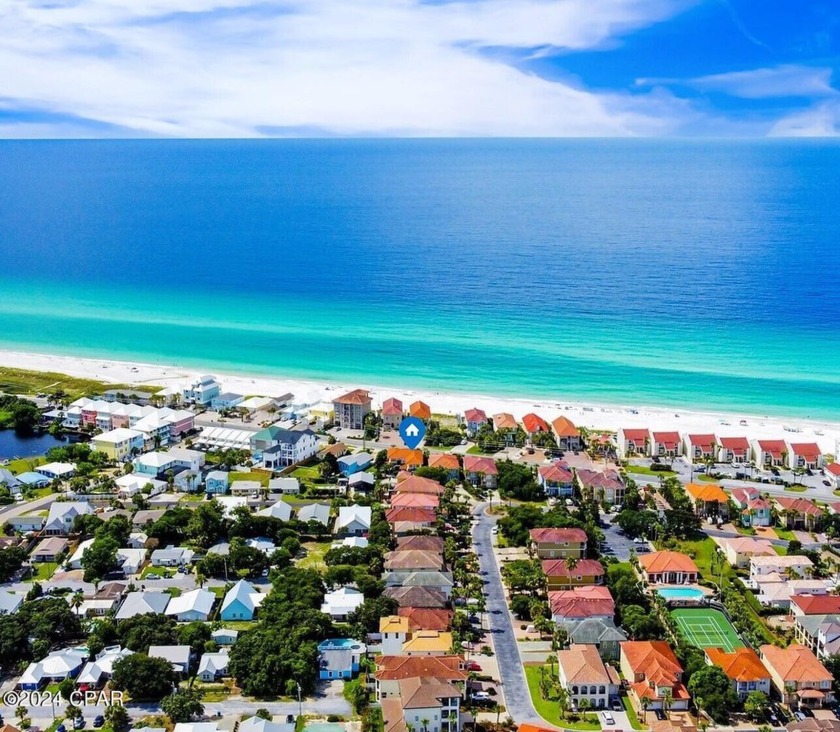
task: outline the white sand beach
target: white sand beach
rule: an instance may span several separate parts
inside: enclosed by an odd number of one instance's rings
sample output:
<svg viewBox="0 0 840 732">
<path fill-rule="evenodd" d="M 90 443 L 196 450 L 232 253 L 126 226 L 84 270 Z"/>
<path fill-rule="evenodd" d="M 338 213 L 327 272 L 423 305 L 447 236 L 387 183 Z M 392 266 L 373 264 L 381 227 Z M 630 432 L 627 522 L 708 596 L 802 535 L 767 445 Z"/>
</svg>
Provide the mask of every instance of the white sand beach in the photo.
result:
<svg viewBox="0 0 840 732">
<path fill-rule="evenodd" d="M 250 395 L 275 396 L 291 393 L 300 401 L 331 401 L 335 396 L 355 388 L 365 388 L 370 391 L 376 407 L 389 397 L 398 397 L 406 406 L 416 400 L 423 400 L 438 414 L 460 414 L 472 407 L 483 409 L 490 416 L 502 412 L 509 412 L 519 419 L 526 413 L 535 412 L 550 421 L 562 413 L 577 425 L 592 429 L 616 430 L 621 427 L 643 427 L 658 431 L 675 431 L 694 434 L 713 433 L 719 436 L 745 436 L 751 439 L 785 439 L 791 442 L 817 442 L 824 453 L 835 455 L 840 441 L 840 422 L 759 416 L 746 414 L 695 411 L 638 405 L 589 405 L 560 399 L 507 398 L 484 395 L 387 388 L 367 383 L 323 382 L 207 371 L 137 362 L 114 361 L 0 350 L 0 365 L 30 370 L 58 372 L 108 383 L 173 386 L 204 373 L 211 373 L 221 381 L 223 390 Z"/>
</svg>

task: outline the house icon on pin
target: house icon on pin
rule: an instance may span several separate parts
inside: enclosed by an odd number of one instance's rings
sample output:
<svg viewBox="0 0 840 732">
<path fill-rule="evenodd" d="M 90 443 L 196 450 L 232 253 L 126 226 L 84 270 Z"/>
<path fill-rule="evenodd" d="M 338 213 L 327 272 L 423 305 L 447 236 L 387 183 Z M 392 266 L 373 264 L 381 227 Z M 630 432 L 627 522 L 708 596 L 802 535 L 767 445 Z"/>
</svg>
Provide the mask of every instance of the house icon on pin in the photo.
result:
<svg viewBox="0 0 840 732">
<path fill-rule="evenodd" d="M 405 430 L 405 435 L 411 437 L 415 437 L 419 436 L 419 429 L 416 424 L 410 424 Z"/>
</svg>

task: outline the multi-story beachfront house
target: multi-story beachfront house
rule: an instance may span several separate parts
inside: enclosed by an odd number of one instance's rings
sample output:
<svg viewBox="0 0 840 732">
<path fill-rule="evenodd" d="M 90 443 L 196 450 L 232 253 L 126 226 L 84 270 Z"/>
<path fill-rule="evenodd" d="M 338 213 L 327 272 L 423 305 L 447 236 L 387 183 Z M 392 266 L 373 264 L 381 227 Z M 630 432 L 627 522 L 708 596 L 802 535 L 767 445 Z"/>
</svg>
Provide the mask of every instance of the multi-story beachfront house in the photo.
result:
<svg viewBox="0 0 840 732">
<path fill-rule="evenodd" d="M 336 398 L 333 402 L 334 420 L 341 429 L 363 429 L 365 416 L 371 412 L 372 400 L 367 390 L 357 389 Z"/>
<path fill-rule="evenodd" d="M 682 454 L 682 441 L 678 432 L 652 432 L 652 440 L 651 455 L 655 457 L 664 457 L 672 459 Z"/>
<path fill-rule="evenodd" d="M 398 429 L 403 417 L 403 403 L 398 399 L 392 397 L 385 400 L 382 407 L 381 413 L 383 429 Z"/>
<path fill-rule="evenodd" d="M 619 458 L 623 459 L 634 456 L 646 456 L 650 455 L 651 445 L 651 435 L 649 429 L 633 428 L 619 428 L 617 436 L 617 449 Z"/>
<path fill-rule="evenodd" d="M 686 434 L 684 437 L 684 453 L 689 460 L 694 463 L 702 463 L 708 460 L 717 460 L 718 450 L 718 444 L 717 437 L 713 434 Z"/>
<path fill-rule="evenodd" d="M 639 564 L 646 584 L 689 584 L 697 582 L 699 574 L 698 569 L 691 557 L 683 553 L 671 551 L 659 551 L 639 556 Z"/>
<path fill-rule="evenodd" d="M 218 396 L 221 392 L 221 387 L 219 383 L 213 376 L 207 375 L 203 375 L 186 385 L 182 389 L 182 398 L 185 403 L 192 404 L 203 407 L 208 407 L 214 398 Z"/>
<path fill-rule="evenodd" d="M 751 442 L 752 458 L 758 467 L 762 468 L 779 467 L 784 467 L 786 463 L 787 453 L 788 448 L 784 440 L 755 440 Z"/>
<path fill-rule="evenodd" d="M 823 456 L 819 447 L 816 443 L 790 443 L 788 446 L 788 467 L 791 469 L 804 469 L 817 470 L 823 467 Z"/>
<path fill-rule="evenodd" d="M 670 699 L 669 706 L 671 710 L 687 710 L 690 696 L 682 680 L 684 672 L 667 641 L 655 640 L 653 641 L 629 641 L 621 644 L 620 667 L 625 679 L 629 682 L 628 694 L 637 710 L 650 709 L 662 709 L 666 698 Z M 643 698 L 648 700 L 643 703 Z"/>
<path fill-rule="evenodd" d="M 477 408 L 466 410 L 464 417 L 468 436 L 474 436 L 481 426 L 482 426 L 488 422 L 487 415 L 483 410 Z"/>
<path fill-rule="evenodd" d="M 719 440 L 718 462 L 736 465 L 742 465 L 749 462 L 751 449 L 747 437 L 721 437 Z"/>
<path fill-rule="evenodd" d="M 464 456 L 464 473 L 467 480 L 473 485 L 480 485 L 486 488 L 491 489 L 495 487 L 498 470 L 495 462 L 491 457 L 472 455 L 468 454 Z"/>
<path fill-rule="evenodd" d="M 731 652 L 727 652 L 720 648 L 705 648 L 705 655 L 708 665 L 720 667 L 730 680 L 732 687 L 736 692 L 741 700 L 745 699 L 750 692 L 759 691 L 769 696 L 771 692 L 771 675 L 753 649 L 744 647 L 735 649 Z"/>
<path fill-rule="evenodd" d="M 552 423 L 552 427 L 557 441 L 558 447 L 562 450 L 570 450 L 574 451 L 583 449 L 583 443 L 579 429 L 574 424 L 571 420 L 564 416 L 558 416 Z"/>
</svg>

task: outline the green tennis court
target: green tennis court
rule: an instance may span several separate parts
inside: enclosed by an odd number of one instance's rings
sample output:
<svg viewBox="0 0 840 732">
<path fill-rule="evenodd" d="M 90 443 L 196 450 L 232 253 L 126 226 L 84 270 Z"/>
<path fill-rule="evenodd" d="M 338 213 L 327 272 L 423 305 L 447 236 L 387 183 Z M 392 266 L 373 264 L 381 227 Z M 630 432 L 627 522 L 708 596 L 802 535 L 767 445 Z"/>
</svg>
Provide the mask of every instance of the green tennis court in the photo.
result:
<svg viewBox="0 0 840 732">
<path fill-rule="evenodd" d="M 704 609 L 676 609 L 671 612 L 681 633 L 685 636 L 689 643 L 700 648 L 718 647 L 730 652 L 744 645 L 727 619 L 719 610 Z"/>
</svg>

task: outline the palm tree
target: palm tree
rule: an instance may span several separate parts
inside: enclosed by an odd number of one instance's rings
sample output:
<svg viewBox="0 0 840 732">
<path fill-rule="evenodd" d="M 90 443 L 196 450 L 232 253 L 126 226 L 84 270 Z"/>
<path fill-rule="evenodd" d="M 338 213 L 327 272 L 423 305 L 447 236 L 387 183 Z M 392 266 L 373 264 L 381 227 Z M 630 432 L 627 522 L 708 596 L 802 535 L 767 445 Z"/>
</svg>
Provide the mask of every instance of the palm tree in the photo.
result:
<svg viewBox="0 0 840 732">
<path fill-rule="evenodd" d="M 84 603 L 84 597 L 82 591 L 77 591 L 73 596 L 70 602 L 70 608 L 77 612 L 79 608 Z"/>
<path fill-rule="evenodd" d="M 207 579 L 205 575 L 198 571 L 197 570 L 195 580 L 198 585 L 199 583 L 199 587 L 202 588 Z"/>
<path fill-rule="evenodd" d="M 643 719 L 646 724 L 647 711 L 652 702 L 650 698 L 646 696 L 640 697 L 640 704 L 642 708 L 643 712 Z"/>
<path fill-rule="evenodd" d="M 583 721 L 586 722 L 587 720 L 586 712 L 591 707 L 590 702 L 588 698 L 581 698 L 578 703 L 578 707 L 581 713 Z"/>
<path fill-rule="evenodd" d="M 662 705 L 667 717 L 669 717 L 669 711 L 672 705 L 673 701 L 673 697 L 671 689 L 667 688 L 664 691 L 663 696 Z"/>
<path fill-rule="evenodd" d="M 567 689 L 560 684 L 557 689 L 557 701 L 561 719 L 564 719 L 568 710 L 569 698 L 569 693 Z"/>
<path fill-rule="evenodd" d="M 15 709 L 15 714 L 21 727 L 23 727 L 23 721 L 28 715 L 28 708 L 24 705 L 20 705 Z"/>
</svg>

